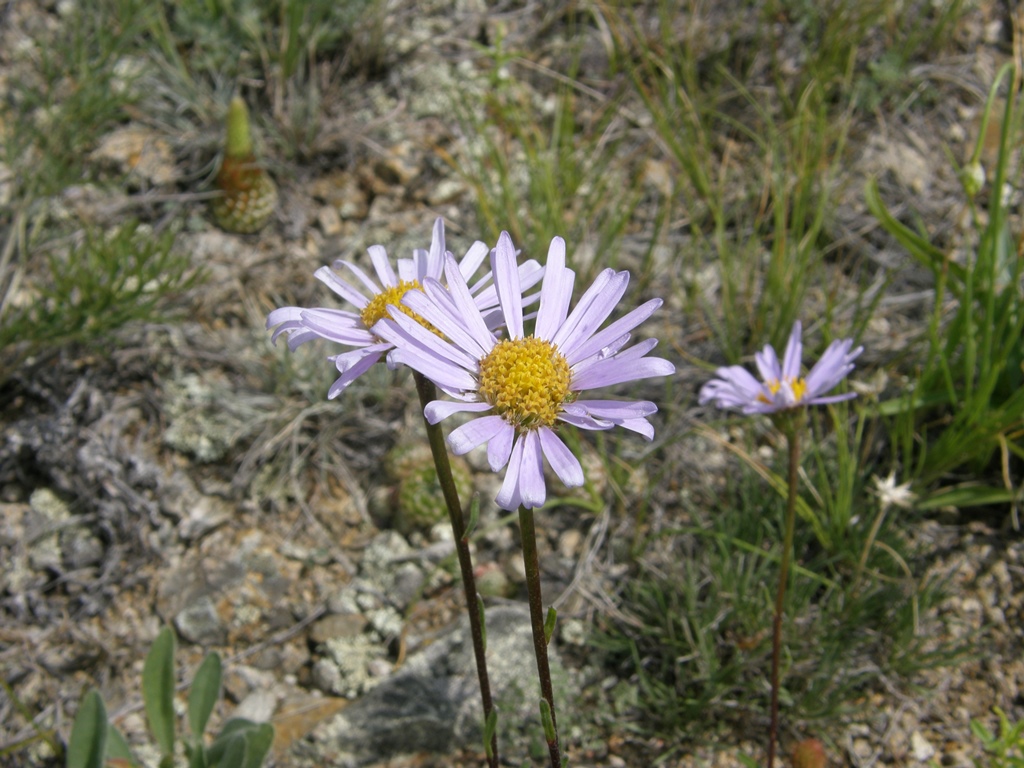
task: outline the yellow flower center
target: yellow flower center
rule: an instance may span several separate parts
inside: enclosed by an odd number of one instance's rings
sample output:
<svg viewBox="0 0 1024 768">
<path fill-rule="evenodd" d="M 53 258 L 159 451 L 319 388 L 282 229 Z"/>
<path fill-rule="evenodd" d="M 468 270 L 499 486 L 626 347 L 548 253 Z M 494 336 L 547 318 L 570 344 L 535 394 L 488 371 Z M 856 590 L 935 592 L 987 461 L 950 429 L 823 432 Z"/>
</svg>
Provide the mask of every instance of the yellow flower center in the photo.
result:
<svg viewBox="0 0 1024 768">
<path fill-rule="evenodd" d="M 479 390 L 484 399 L 520 433 L 544 426 L 553 426 L 561 406 L 576 399 L 576 394 L 570 391 L 571 376 L 570 367 L 563 355 L 548 341 L 533 337 L 499 341 L 489 354 L 480 361 Z"/>
<path fill-rule="evenodd" d="M 414 290 L 418 290 L 422 287 L 418 281 L 403 281 L 394 286 L 386 289 L 375 296 L 359 314 L 365 327 L 369 329 L 380 320 L 386 317 L 390 317 L 387 306 L 392 305 L 430 331 L 440 335 L 436 328 L 426 321 L 422 316 L 401 304 L 401 300 L 407 292 Z"/>
<path fill-rule="evenodd" d="M 789 378 L 788 383 L 793 394 L 795 403 L 800 403 L 806 395 L 807 386 L 805 379 L 801 378 Z M 772 396 L 776 395 L 781 388 L 782 382 L 775 380 L 765 382 Z M 758 400 L 767 404 L 771 404 L 771 401 L 763 395 L 758 395 Z"/>
</svg>

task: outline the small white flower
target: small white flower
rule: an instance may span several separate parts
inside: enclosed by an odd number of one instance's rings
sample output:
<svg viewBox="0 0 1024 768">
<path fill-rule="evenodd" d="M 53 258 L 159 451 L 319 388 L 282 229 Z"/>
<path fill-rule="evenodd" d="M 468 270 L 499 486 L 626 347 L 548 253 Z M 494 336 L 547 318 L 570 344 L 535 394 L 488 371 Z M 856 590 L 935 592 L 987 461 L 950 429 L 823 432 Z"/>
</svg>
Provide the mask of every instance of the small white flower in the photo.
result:
<svg viewBox="0 0 1024 768">
<path fill-rule="evenodd" d="M 893 506 L 903 509 L 910 509 L 914 504 L 918 496 L 910 490 L 911 482 L 897 485 L 895 481 L 895 472 L 891 472 L 884 480 L 875 475 L 872 479 L 875 486 L 875 491 L 883 508 Z"/>
</svg>

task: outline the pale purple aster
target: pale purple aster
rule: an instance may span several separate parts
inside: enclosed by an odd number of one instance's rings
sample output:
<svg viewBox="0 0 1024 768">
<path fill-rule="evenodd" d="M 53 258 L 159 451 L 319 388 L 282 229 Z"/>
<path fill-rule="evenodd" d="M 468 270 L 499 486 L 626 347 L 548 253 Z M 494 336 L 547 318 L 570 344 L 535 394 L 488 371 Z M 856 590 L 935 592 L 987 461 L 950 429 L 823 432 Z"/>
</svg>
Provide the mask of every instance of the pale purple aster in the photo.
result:
<svg viewBox="0 0 1024 768">
<path fill-rule="evenodd" d="M 460 455 L 485 444 L 490 467 L 495 473 L 508 466 L 496 501 L 503 509 L 536 508 L 545 502 L 544 458 L 566 487 L 584 483 L 583 467 L 557 434 L 558 421 L 591 430 L 607 430 L 619 425 L 653 440 L 654 430 L 647 418 L 658 410 L 653 402 L 581 398 L 586 390 L 675 373 L 675 366 L 665 359 L 645 357 L 658 343 L 654 338 L 626 348 L 632 331 L 663 303 L 654 298 L 601 329 L 625 291 L 630 273 L 605 269 L 569 313 L 575 274 L 565 267 L 565 242 L 557 237 L 551 241 L 533 335 L 525 336 L 521 279 L 511 238 L 503 231 L 491 256 L 494 281 L 507 335 L 500 340 L 487 325 L 453 259 L 446 259 L 447 290 L 431 277 L 424 280 L 424 291 L 406 294 L 402 304 L 428 321 L 440 333 L 433 333 L 398 311 L 376 325 L 373 331 L 396 346 L 389 357 L 422 373 L 456 401 L 434 401 L 425 406 L 425 417 L 432 425 L 459 411 L 476 417 L 453 430 L 446 441 L 453 452 Z"/>
<path fill-rule="evenodd" d="M 852 339 L 837 340 L 831 343 L 820 359 L 805 377 L 801 375 L 802 331 L 801 323 L 797 320 L 790 335 L 781 365 L 773 348 L 769 344 L 754 357 L 761 378 L 760 382 L 742 366 L 733 366 L 717 368 L 716 378 L 703 385 L 699 395 L 700 405 L 711 401 L 720 408 L 737 409 L 747 414 L 762 413 L 768 414 L 804 406 L 826 404 L 855 398 L 854 392 L 825 396 L 828 392 L 838 385 L 854 368 L 853 361 L 863 352 L 863 347 L 852 348 Z"/>
<path fill-rule="evenodd" d="M 293 350 L 302 344 L 318 338 L 345 345 L 353 350 L 330 356 L 340 374 L 329 390 L 328 397 L 334 399 L 357 378 L 382 359 L 393 345 L 374 334 L 370 328 L 393 305 L 398 303 L 406 292 L 420 288 L 426 279 L 439 280 L 442 276 L 447 258 L 454 258 L 446 249 L 443 219 L 437 218 L 434 224 L 430 250 L 414 249 L 412 258 L 399 258 L 394 269 L 383 246 L 372 245 L 368 249 L 376 280 L 353 263 L 340 259 L 334 262 L 334 269 L 324 266 L 316 270 L 315 276 L 356 309 L 284 307 L 273 310 L 267 317 L 267 329 L 274 328 L 272 341 L 286 333 L 289 348 Z M 469 288 L 475 306 L 486 315 L 491 328 L 501 322 L 501 314 L 497 312 L 498 298 L 489 271 Z M 458 271 L 464 282 L 472 278 L 491 250 L 483 242 L 475 241 L 458 264 Z M 520 266 L 520 277 L 526 287 L 536 286 L 543 274 L 543 268 L 533 259 Z M 346 280 L 337 273 L 344 267 L 352 276 Z"/>
</svg>

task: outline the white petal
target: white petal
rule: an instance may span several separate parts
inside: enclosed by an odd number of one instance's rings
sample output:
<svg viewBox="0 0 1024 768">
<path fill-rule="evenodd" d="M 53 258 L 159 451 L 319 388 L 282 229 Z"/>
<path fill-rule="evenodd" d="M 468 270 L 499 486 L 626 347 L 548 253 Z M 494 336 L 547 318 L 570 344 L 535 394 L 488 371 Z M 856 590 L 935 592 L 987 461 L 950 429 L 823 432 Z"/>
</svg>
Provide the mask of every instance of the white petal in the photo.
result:
<svg viewBox="0 0 1024 768">
<path fill-rule="evenodd" d="M 645 418 L 625 420 L 619 423 L 619 426 L 637 433 L 649 440 L 653 440 L 654 436 L 654 427 Z"/>
<path fill-rule="evenodd" d="M 801 370 L 802 346 L 802 327 L 799 320 L 795 322 L 785 350 L 781 373 L 783 378 L 794 380 L 800 378 Z"/>
<path fill-rule="evenodd" d="M 609 268 L 601 271 L 590 286 L 584 293 L 579 302 L 565 320 L 556 334 L 551 340 L 560 349 L 565 348 L 565 342 L 570 336 L 596 300 L 603 292 L 615 274 L 614 270 Z"/>
<path fill-rule="evenodd" d="M 340 263 L 351 271 L 364 286 L 370 291 L 371 295 L 376 296 L 384 290 L 372 280 L 361 268 L 350 262 L 344 260 L 340 260 L 334 264 Z"/>
<path fill-rule="evenodd" d="M 474 419 L 452 431 L 447 440 L 448 445 L 456 455 L 462 455 L 477 447 L 494 439 L 501 431 L 509 431 L 513 428 L 500 416 L 494 415 Z"/>
<path fill-rule="evenodd" d="M 340 310 L 320 309 L 310 309 L 302 312 L 301 317 L 302 325 L 322 338 L 344 344 L 363 346 L 375 343 L 377 339 L 366 329 L 358 315 Z"/>
<path fill-rule="evenodd" d="M 475 241 L 470 247 L 459 263 L 459 269 L 468 284 L 470 279 L 476 272 L 487 257 L 490 250 L 486 244 L 481 241 Z"/>
<path fill-rule="evenodd" d="M 477 360 L 481 359 L 487 353 L 466 330 L 465 324 L 457 321 L 444 307 L 440 305 L 425 293 L 420 291 L 408 291 L 403 298 L 402 303 L 417 313 L 434 326 L 457 347 L 467 352 L 469 356 Z"/>
<path fill-rule="evenodd" d="M 766 383 L 778 382 L 782 380 L 783 374 L 777 355 L 773 347 L 766 345 L 761 352 L 755 353 L 755 362 L 763 381 Z"/>
<path fill-rule="evenodd" d="M 397 285 L 397 279 L 394 271 L 392 267 L 385 248 L 379 245 L 373 245 L 368 248 L 368 252 L 378 278 L 384 286 L 391 287 Z"/>
<path fill-rule="evenodd" d="M 628 334 L 631 330 L 642 323 L 662 305 L 662 299 L 652 299 L 629 313 L 592 336 L 573 350 L 565 353 L 569 363 L 572 365 L 598 352 L 605 346 Z"/>
<path fill-rule="evenodd" d="M 489 466 L 493 472 L 498 472 L 508 463 L 515 438 L 515 429 L 509 424 L 507 429 L 501 431 L 488 443 L 487 454 Z"/>
<path fill-rule="evenodd" d="M 463 403 L 439 400 L 435 400 L 427 404 L 424 410 L 424 416 L 430 424 L 435 424 L 455 413 L 464 412 L 485 412 L 491 409 L 491 405 L 485 402 L 469 402 Z M 484 419 L 476 419 L 473 423 Z"/>
<path fill-rule="evenodd" d="M 546 488 L 543 471 L 543 458 L 541 448 L 539 431 L 531 430 L 519 440 L 524 444 L 519 477 L 519 492 L 522 506 L 530 509 L 542 506 L 546 499 Z"/>
<path fill-rule="evenodd" d="M 473 337 L 481 348 L 488 350 L 492 349 L 495 342 L 494 336 L 488 329 L 483 317 L 478 309 L 460 272 L 454 258 L 446 258 L 445 267 L 445 274 L 448 284 L 448 292 L 456 308 L 458 317 L 465 321 L 466 329 Z"/>
<path fill-rule="evenodd" d="M 429 276 L 437 279 L 441 277 L 446 252 L 445 233 L 443 219 L 439 217 L 435 219 L 432 234 L 432 239 L 430 249 L 427 256 L 425 270 L 425 276 Z"/>
<path fill-rule="evenodd" d="M 648 378 L 667 376 L 675 373 L 675 366 L 669 361 L 658 358 L 644 358 L 628 362 L 625 366 L 619 359 L 613 358 L 595 364 L 577 376 L 573 375 L 573 386 L 577 391 L 581 391 Z"/>
<path fill-rule="evenodd" d="M 330 288 L 334 292 L 361 310 L 370 302 L 363 294 L 346 282 L 340 279 L 336 273 L 328 267 L 324 266 L 314 271 L 314 276 Z M 375 288 L 370 295 L 376 295 L 380 290 Z"/>
<path fill-rule="evenodd" d="M 522 294 L 514 246 L 507 231 L 502 231 L 492 257 L 492 270 L 500 304 L 511 339 L 523 338 Z"/>
<path fill-rule="evenodd" d="M 423 326 L 416 320 L 397 309 L 389 306 L 389 321 L 396 323 L 408 337 L 414 341 L 416 345 L 443 359 L 470 371 L 476 371 L 478 362 L 478 357 L 469 354 L 460 348 L 443 339 Z M 403 341 L 391 342 L 400 347 L 407 346 Z M 377 333 L 380 320 L 371 331 Z"/>
<path fill-rule="evenodd" d="M 328 399 L 334 399 L 340 394 L 357 378 L 378 362 L 383 354 L 382 349 L 365 355 L 361 358 L 344 367 L 338 366 L 342 374 L 332 385 L 328 393 Z M 366 352 L 365 348 L 359 352 Z"/>
<path fill-rule="evenodd" d="M 649 416 L 657 412 L 658 408 L 653 402 L 647 401 L 586 400 L 581 400 L 563 407 L 564 411 L 576 413 L 586 413 L 598 418 L 608 419 L 618 421 Z"/>
<path fill-rule="evenodd" d="M 565 320 L 572 296 L 573 280 L 573 273 L 565 268 L 565 242 L 561 237 L 554 237 L 551 242 L 540 297 L 540 302 L 535 329 L 535 337 L 548 340 L 552 339 Z"/>
<path fill-rule="evenodd" d="M 579 346 L 585 343 L 600 327 L 615 309 L 625 291 L 629 281 L 629 271 L 621 271 L 613 275 L 606 286 L 599 291 L 586 292 L 573 312 L 573 316 L 579 312 L 579 318 L 568 334 L 561 335 L 557 346 L 568 356 Z M 567 325 L 573 321 L 569 318 Z"/>
<path fill-rule="evenodd" d="M 524 441 L 521 437 L 514 443 L 503 483 L 495 500 L 499 507 L 508 510 L 515 510 L 519 507 L 521 500 L 519 485 L 519 478 L 521 467 Z"/>
<path fill-rule="evenodd" d="M 554 431 L 548 428 L 539 429 L 540 444 L 546 459 L 556 474 L 567 487 L 580 487 L 584 482 L 584 475 L 580 462 L 561 440 Z"/>
<path fill-rule="evenodd" d="M 399 280 L 407 282 L 419 281 L 421 278 L 417 271 L 416 263 L 413 259 L 401 258 L 397 262 L 397 271 Z"/>
</svg>

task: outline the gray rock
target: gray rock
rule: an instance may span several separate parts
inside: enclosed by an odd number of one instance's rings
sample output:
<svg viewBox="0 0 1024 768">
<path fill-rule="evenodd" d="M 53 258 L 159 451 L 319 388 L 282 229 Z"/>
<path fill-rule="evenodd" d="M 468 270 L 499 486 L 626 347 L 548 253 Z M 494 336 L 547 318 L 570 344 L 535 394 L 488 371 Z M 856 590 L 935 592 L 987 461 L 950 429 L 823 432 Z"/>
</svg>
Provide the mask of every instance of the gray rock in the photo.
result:
<svg viewBox="0 0 1024 768">
<path fill-rule="evenodd" d="M 339 613 L 325 616 L 314 624 L 310 630 L 310 639 L 317 644 L 325 643 L 332 639 L 339 638 L 348 638 L 360 635 L 368 625 L 368 619 L 360 613 Z"/>
<path fill-rule="evenodd" d="M 65 566 L 70 570 L 75 570 L 99 564 L 103 560 L 104 550 L 103 543 L 96 534 L 84 527 L 77 527 L 63 530 L 59 538 L 61 551 Z"/>
<path fill-rule="evenodd" d="M 424 572 L 419 566 L 412 562 L 408 562 L 401 565 L 395 570 L 391 598 L 399 609 L 404 610 L 415 600 L 421 596 L 426 579 Z"/>
<path fill-rule="evenodd" d="M 366 692 L 378 684 L 379 678 L 371 674 L 370 669 L 371 663 L 384 657 L 386 650 L 366 634 L 353 637 L 334 638 L 327 641 L 325 648 L 327 655 L 323 661 L 330 660 L 335 667 L 338 674 L 321 668 L 321 681 L 330 686 L 323 688 L 326 692 L 349 698 L 354 698 Z"/>
<path fill-rule="evenodd" d="M 221 621 L 212 599 L 207 595 L 202 595 L 174 616 L 174 624 L 180 636 L 191 642 L 205 646 L 223 644 L 226 637 L 226 630 Z"/>
<path fill-rule="evenodd" d="M 258 689 L 253 691 L 242 700 L 232 714 L 232 718 L 242 718 L 258 723 L 269 722 L 273 716 L 278 704 L 278 695 L 271 689 Z"/>
<path fill-rule="evenodd" d="M 344 688 L 344 684 L 340 669 L 329 659 L 324 658 L 317 661 L 313 664 L 311 675 L 314 686 L 318 689 L 331 694 Z"/>
<path fill-rule="evenodd" d="M 34 491 L 29 500 L 30 512 L 27 518 L 26 532 L 29 543 L 29 559 L 31 567 L 35 570 L 44 570 L 61 571 L 62 556 L 58 535 L 59 530 L 69 522 L 72 516 L 66 504 L 58 495 L 48 488 L 39 488 Z"/>
<path fill-rule="evenodd" d="M 384 757 L 417 752 L 450 752 L 461 746 L 480 746 L 482 737 L 482 710 L 472 646 L 469 639 L 468 622 L 464 619 L 455 629 L 409 659 L 403 667 L 312 733 L 314 750 L 332 755 L 335 766 L 362 766 Z M 542 739 L 538 711 L 539 694 L 528 608 L 524 605 L 495 606 L 487 610 L 488 662 L 492 693 L 499 708 L 499 742 L 505 754 L 523 754 L 527 742 Z M 566 674 L 552 647 L 549 651 L 559 714 L 565 711 Z M 560 730 L 567 731 L 560 720 Z"/>
</svg>

